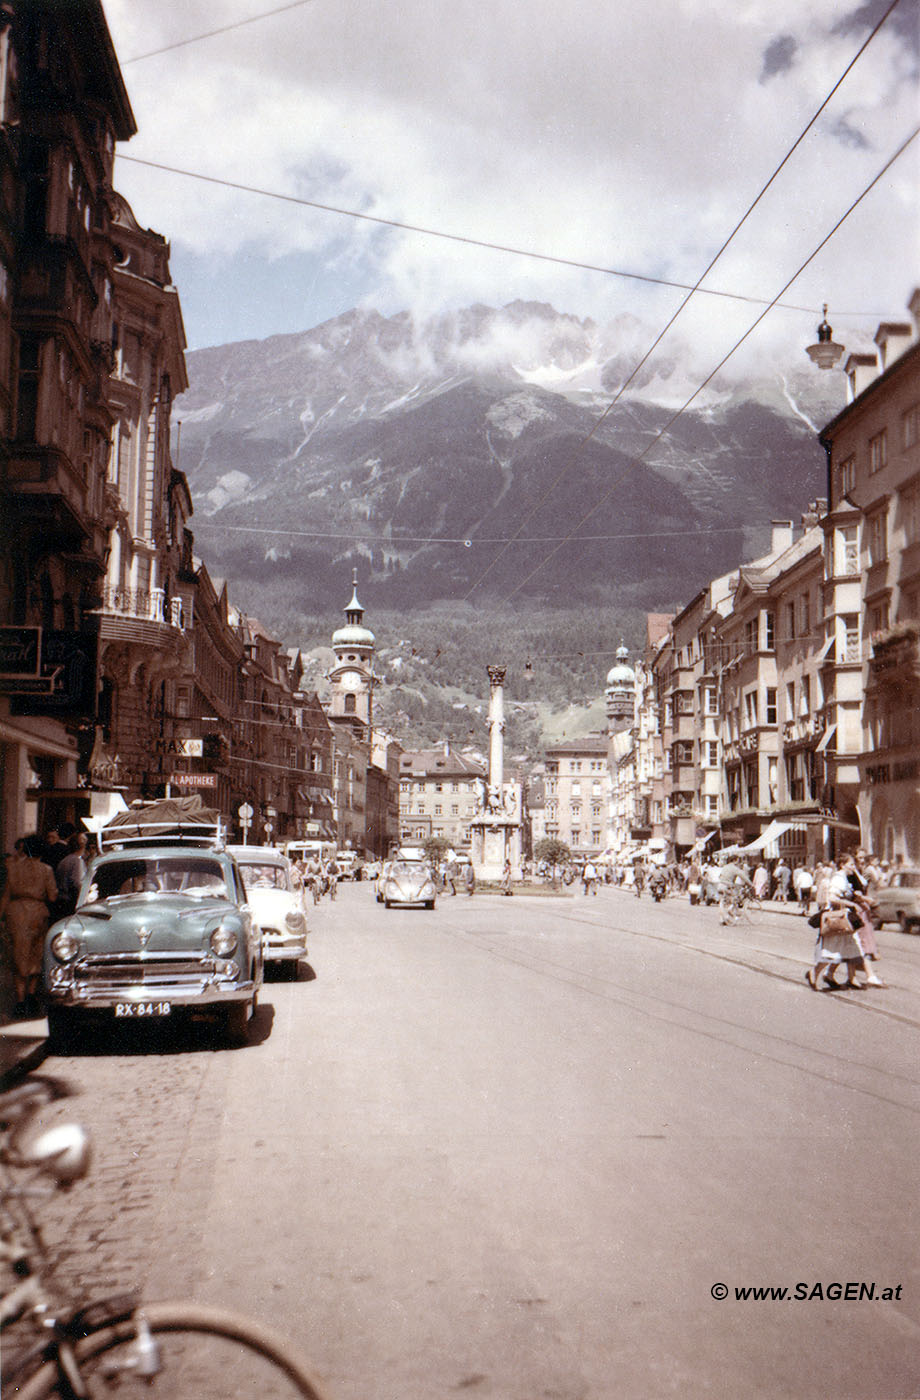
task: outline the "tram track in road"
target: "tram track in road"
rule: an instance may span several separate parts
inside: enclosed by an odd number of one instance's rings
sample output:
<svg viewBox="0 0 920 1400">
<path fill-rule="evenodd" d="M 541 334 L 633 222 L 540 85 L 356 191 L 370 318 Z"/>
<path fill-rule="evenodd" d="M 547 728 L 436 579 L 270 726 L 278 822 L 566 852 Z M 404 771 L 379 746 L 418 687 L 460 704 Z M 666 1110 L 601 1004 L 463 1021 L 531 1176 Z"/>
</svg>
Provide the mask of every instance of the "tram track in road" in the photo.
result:
<svg viewBox="0 0 920 1400">
<path fill-rule="evenodd" d="M 586 971 L 530 949 L 511 949 L 506 941 L 515 933 L 486 934 L 443 915 L 437 925 L 442 931 L 475 946 L 496 959 L 659 1022 L 754 1055 L 837 1087 L 845 1086 L 876 1101 L 920 1115 L 920 1106 L 903 1096 L 887 1095 L 843 1077 L 847 1071 L 859 1070 L 868 1075 L 882 1073 L 887 1081 L 913 1090 L 917 1088 L 917 1077 L 858 1059 L 849 1049 L 839 1054 L 819 1044 L 796 1041 L 741 1020 L 737 1020 L 655 992 L 646 991 L 596 971 Z M 602 924 L 573 913 L 554 913 L 554 917 L 566 922 L 643 939 L 703 956 L 807 991 L 803 979 L 753 965 L 746 960 L 684 941 L 679 942 L 659 934 L 638 932 L 621 924 Z M 918 1020 L 857 1001 L 865 992 L 841 997 L 844 1005 L 870 1011 L 914 1029 L 920 1027 Z M 788 1056 L 776 1053 L 778 1046 L 794 1052 Z M 816 1057 L 828 1067 L 823 1071 L 813 1062 Z"/>
</svg>

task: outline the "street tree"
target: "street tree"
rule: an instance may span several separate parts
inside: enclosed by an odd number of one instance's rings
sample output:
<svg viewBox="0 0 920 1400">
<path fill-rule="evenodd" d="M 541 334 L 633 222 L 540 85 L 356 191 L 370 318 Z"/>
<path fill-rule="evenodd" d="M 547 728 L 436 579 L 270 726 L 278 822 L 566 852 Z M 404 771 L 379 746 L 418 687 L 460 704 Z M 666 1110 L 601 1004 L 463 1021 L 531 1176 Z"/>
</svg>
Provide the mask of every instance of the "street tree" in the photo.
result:
<svg viewBox="0 0 920 1400">
<path fill-rule="evenodd" d="M 566 843 L 555 837 L 544 837 L 537 841 L 534 848 L 534 858 L 539 865 L 545 863 L 551 866 L 553 886 L 557 885 L 557 867 L 566 865 L 571 860 L 571 851 Z"/>
</svg>

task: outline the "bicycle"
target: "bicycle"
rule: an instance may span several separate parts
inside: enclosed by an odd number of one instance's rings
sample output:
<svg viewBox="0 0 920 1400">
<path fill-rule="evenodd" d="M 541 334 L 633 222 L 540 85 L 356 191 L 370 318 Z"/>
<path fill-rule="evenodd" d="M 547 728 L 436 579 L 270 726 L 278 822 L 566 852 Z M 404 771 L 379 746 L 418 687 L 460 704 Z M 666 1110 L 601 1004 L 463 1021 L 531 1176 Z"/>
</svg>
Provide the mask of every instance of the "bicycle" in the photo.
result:
<svg viewBox="0 0 920 1400">
<path fill-rule="evenodd" d="M 0 1295 L 0 1328 L 3 1332 L 3 1391 L 27 1400 L 56 1396 L 64 1400 L 89 1400 L 116 1392 L 125 1395 L 156 1390 L 173 1400 L 251 1400 L 251 1398 L 325 1400 L 304 1359 L 285 1339 L 260 1323 L 225 1310 L 188 1301 L 144 1304 L 132 1293 L 72 1307 L 53 1297 L 45 1278 L 54 1271 L 29 1202 L 70 1187 L 87 1174 L 91 1156 L 88 1134 L 71 1122 L 35 1129 L 35 1118 L 52 1101 L 68 1093 L 59 1081 L 43 1077 L 0 1093 L 0 1261 L 7 1273 Z M 18 1323 L 23 1330 L 17 1357 L 9 1364 L 9 1334 Z"/>
<path fill-rule="evenodd" d="M 752 913 L 762 912 L 762 904 L 758 897 L 744 886 L 736 885 L 721 892 L 719 899 L 719 908 L 722 923 L 736 925 L 744 921 L 750 922 Z"/>
</svg>

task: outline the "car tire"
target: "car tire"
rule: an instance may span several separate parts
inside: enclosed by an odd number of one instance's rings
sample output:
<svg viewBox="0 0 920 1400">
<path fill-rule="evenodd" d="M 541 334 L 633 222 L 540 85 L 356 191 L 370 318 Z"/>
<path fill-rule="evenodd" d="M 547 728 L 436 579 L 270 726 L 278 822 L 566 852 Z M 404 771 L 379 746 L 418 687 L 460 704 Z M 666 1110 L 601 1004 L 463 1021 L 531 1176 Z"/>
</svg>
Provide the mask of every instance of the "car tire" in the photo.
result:
<svg viewBox="0 0 920 1400">
<path fill-rule="evenodd" d="M 49 1034 L 48 1039 L 53 1052 L 59 1054 L 67 1054 L 78 1048 L 82 1040 L 83 1030 L 77 1013 L 66 1007 L 47 1007 L 47 1017 Z"/>
<path fill-rule="evenodd" d="M 225 1038 L 228 1043 L 235 1046 L 239 1046 L 246 1043 L 250 1018 L 255 1009 L 255 1002 L 238 1002 L 230 1004 L 224 1008 L 222 1020 Z"/>
<path fill-rule="evenodd" d="M 915 933 L 920 927 L 920 921 L 915 917 L 909 915 L 902 911 L 899 911 L 897 916 L 901 930 L 905 933 Z"/>
<path fill-rule="evenodd" d="M 428 910 L 434 910 L 435 906 L 435 900 L 430 900 L 425 902 L 425 906 L 424 907 Z"/>
<path fill-rule="evenodd" d="M 392 906 L 390 900 L 384 898 L 384 904 L 385 908 L 389 910 Z"/>
</svg>

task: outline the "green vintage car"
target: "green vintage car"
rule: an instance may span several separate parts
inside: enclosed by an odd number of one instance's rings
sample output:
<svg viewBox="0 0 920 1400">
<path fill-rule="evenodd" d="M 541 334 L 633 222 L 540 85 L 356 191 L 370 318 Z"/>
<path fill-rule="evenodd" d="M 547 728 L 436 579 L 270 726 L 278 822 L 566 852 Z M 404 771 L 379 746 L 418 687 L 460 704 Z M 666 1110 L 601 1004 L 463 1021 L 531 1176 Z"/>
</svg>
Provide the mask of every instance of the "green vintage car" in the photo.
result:
<svg viewBox="0 0 920 1400">
<path fill-rule="evenodd" d="M 97 856 L 88 869 L 74 913 L 52 925 L 45 941 L 44 979 L 50 1037 L 55 1046 L 66 1049 L 90 1022 L 114 1023 L 168 1017 L 181 1012 L 206 1012 L 221 1020 L 230 1040 L 243 1040 L 264 977 L 261 932 L 252 915 L 238 867 L 228 851 L 200 842 L 162 838 L 149 844 L 135 841 Z"/>
</svg>

